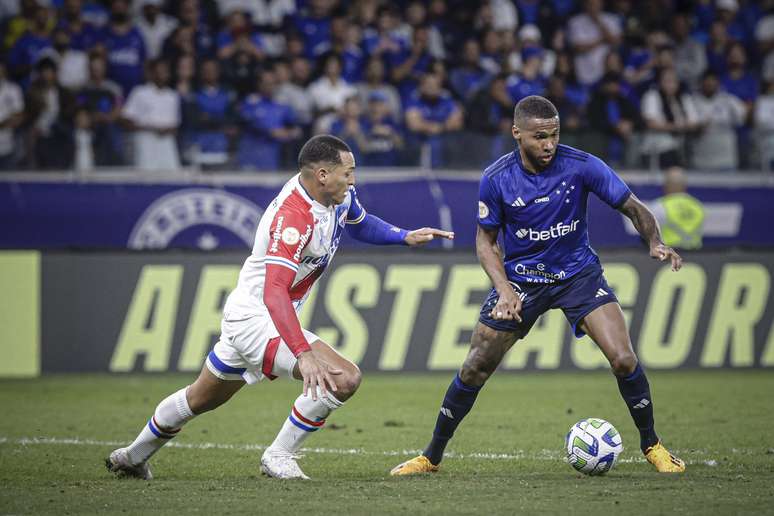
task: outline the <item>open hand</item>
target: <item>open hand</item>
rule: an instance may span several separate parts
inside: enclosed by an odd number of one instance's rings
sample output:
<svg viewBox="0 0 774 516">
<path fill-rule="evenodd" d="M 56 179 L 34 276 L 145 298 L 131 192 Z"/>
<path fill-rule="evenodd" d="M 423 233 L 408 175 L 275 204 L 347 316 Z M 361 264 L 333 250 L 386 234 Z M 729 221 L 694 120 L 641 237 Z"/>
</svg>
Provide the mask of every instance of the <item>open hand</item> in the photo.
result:
<svg viewBox="0 0 774 516">
<path fill-rule="evenodd" d="M 518 322 L 523 322 L 520 314 L 522 306 L 522 302 L 514 290 L 507 290 L 502 294 L 500 295 L 496 304 L 490 313 L 490 317 L 496 320 L 515 320 Z"/>
<path fill-rule="evenodd" d="M 661 261 L 666 261 L 668 258 L 671 262 L 671 267 L 673 271 L 678 271 L 682 266 L 682 259 L 678 253 L 672 248 L 663 244 L 658 244 L 650 248 L 650 256 Z"/>
<path fill-rule="evenodd" d="M 337 387 L 331 376 L 342 374 L 343 370 L 332 367 L 326 362 L 315 354 L 314 350 L 309 350 L 298 355 L 298 365 L 299 371 L 303 379 L 303 393 L 305 397 L 311 391 L 312 400 L 317 400 L 317 388 L 319 385 L 322 395 L 326 395 L 329 387 L 333 392 L 337 391 Z"/>
<path fill-rule="evenodd" d="M 410 246 L 416 246 L 423 245 L 431 241 L 437 237 L 452 240 L 454 239 L 454 232 L 445 231 L 434 228 L 425 227 L 409 232 L 405 238 L 405 242 Z"/>
</svg>

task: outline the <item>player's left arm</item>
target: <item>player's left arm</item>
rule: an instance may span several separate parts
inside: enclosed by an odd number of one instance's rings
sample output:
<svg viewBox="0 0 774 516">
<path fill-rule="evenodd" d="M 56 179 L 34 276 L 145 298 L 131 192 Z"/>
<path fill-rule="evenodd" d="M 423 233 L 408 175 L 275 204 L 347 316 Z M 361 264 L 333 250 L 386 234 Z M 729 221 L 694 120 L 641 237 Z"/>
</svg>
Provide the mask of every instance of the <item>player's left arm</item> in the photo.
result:
<svg viewBox="0 0 774 516">
<path fill-rule="evenodd" d="M 350 188 L 350 194 L 352 198 L 350 208 L 347 215 L 347 228 L 351 236 L 358 240 L 377 245 L 384 245 L 399 244 L 413 246 L 424 245 L 437 237 L 452 240 L 455 233 L 429 227 L 426 227 L 411 231 L 400 228 L 366 212 L 358 200 L 355 188 Z"/>
<path fill-rule="evenodd" d="M 618 209 L 631 220 L 635 228 L 643 239 L 649 246 L 650 257 L 663 261 L 670 260 L 673 271 L 678 271 L 682 265 L 682 259 L 678 253 L 671 247 L 665 245 L 662 241 L 660 227 L 655 217 L 648 207 L 643 203 L 632 193 L 628 197 L 628 198 Z"/>
</svg>

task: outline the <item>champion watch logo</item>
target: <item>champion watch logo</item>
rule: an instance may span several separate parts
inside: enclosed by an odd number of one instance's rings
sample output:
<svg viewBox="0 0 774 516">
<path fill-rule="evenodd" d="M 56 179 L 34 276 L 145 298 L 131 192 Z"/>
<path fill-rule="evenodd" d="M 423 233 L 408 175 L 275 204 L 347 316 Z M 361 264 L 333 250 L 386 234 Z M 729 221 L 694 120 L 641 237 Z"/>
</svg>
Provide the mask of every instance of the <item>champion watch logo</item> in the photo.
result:
<svg viewBox="0 0 774 516">
<path fill-rule="evenodd" d="M 511 206 L 514 207 L 522 207 L 526 206 L 526 204 L 520 196 L 512 203 L 511 202 Z"/>
<path fill-rule="evenodd" d="M 599 288 L 595 296 L 595 298 L 603 297 L 604 296 L 608 295 L 608 292 L 601 288 Z M 648 400 L 643 400 L 646 401 Z"/>
</svg>

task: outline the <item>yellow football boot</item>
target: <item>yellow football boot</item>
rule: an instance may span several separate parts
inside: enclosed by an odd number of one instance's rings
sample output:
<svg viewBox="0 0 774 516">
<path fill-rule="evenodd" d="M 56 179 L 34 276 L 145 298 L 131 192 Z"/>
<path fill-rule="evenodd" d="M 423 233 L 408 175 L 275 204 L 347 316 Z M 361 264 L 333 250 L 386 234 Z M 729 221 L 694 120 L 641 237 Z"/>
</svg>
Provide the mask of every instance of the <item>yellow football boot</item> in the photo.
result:
<svg viewBox="0 0 774 516">
<path fill-rule="evenodd" d="M 390 471 L 390 475 L 395 476 L 404 476 L 428 473 L 434 473 L 440 470 L 438 466 L 432 464 L 426 456 L 422 455 L 419 456 L 399 464 Z"/>
<path fill-rule="evenodd" d="M 654 465 L 659 472 L 670 473 L 681 473 L 685 471 L 685 462 L 671 454 L 663 445 L 660 441 L 658 443 L 645 450 L 645 456 L 648 462 Z"/>
</svg>

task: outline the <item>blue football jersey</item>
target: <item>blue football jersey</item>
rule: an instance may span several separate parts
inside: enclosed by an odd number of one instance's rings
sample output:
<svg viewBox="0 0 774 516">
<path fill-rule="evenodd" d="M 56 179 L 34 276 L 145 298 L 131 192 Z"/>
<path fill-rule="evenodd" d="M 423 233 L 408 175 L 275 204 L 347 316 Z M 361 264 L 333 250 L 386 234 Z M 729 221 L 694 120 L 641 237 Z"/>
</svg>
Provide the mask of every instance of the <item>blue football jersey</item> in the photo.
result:
<svg viewBox="0 0 774 516">
<path fill-rule="evenodd" d="M 502 156 L 485 170 L 480 183 L 478 224 L 487 229 L 501 229 L 503 236 L 505 270 L 509 279 L 516 282 L 551 283 L 571 277 L 591 263 L 598 263 L 599 259 L 589 243 L 587 228 L 587 196 L 591 191 L 611 207 L 618 208 L 627 200 L 631 192 L 621 178 L 599 158 L 566 145 L 559 146 L 552 162 L 538 174 L 532 174 L 523 167 L 518 150 Z"/>
</svg>

